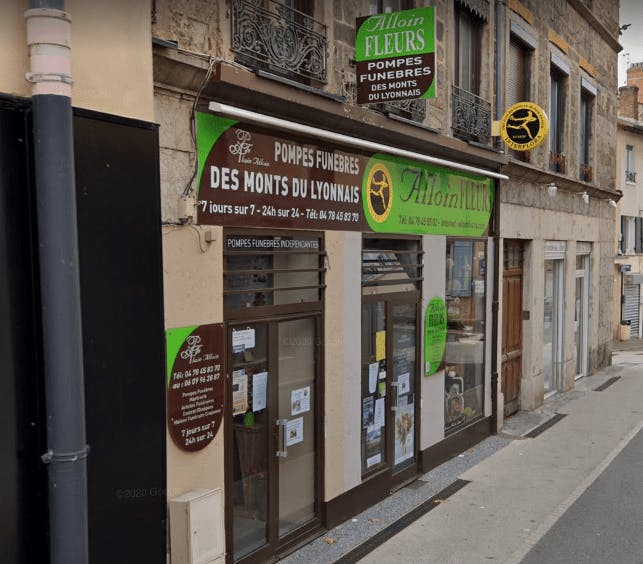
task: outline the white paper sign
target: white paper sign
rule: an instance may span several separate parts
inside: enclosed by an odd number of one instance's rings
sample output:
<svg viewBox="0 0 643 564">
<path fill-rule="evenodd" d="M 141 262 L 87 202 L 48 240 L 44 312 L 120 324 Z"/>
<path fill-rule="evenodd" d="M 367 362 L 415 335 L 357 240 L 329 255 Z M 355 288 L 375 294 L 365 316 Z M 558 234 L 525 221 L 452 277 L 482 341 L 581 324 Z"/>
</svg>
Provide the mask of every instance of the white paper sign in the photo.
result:
<svg viewBox="0 0 643 564">
<path fill-rule="evenodd" d="M 375 392 L 378 375 L 379 369 L 379 362 L 369 364 L 369 393 L 373 393 Z"/>
<path fill-rule="evenodd" d="M 402 395 L 408 393 L 410 390 L 410 374 L 407 372 L 398 376 L 398 395 Z"/>
<path fill-rule="evenodd" d="M 310 387 L 309 387 L 299 389 L 291 391 L 291 414 L 292 416 L 307 412 L 310 410 Z"/>
<path fill-rule="evenodd" d="M 245 369 L 233 371 L 233 415 L 241 414 L 246 412 L 248 407 L 247 398 L 248 378 Z"/>
<path fill-rule="evenodd" d="M 366 464 L 367 468 L 369 468 L 374 465 L 379 464 L 381 461 L 381 454 L 377 454 L 371 457 L 367 458 Z"/>
<path fill-rule="evenodd" d="M 255 347 L 255 329 L 250 328 L 243 330 L 233 330 L 232 335 L 232 343 L 233 349 L 251 349 Z"/>
<path fill-rule="evenodd" d="M 385 422 L 385 398 L 380 398 L 375 400 L 374 414 L 373 419 L 373 426 L 380 427 L 384 426 Z"/>
<path fill-rule="evenodd" d="M 253 408 L 253 412 L 255 412 L 266 408 L 267 392 L 267 382 L 268 372 L 254 373 L 252 382 L 253 386 L 253 394 L 252 398 Z"/>
<path fill-rule="evenodd" d="M 483 280 L 474 280 L 474 293 L 477 294 L 484 294 L 485 292 L 485 281 Z"/>
<path fill-rule="evenodd" d="M 303 417 L 300 417 L 290 420 L 286 423 L 286 432 L 285 443 L 286 447 L 303 442 Z"/>
</svg>

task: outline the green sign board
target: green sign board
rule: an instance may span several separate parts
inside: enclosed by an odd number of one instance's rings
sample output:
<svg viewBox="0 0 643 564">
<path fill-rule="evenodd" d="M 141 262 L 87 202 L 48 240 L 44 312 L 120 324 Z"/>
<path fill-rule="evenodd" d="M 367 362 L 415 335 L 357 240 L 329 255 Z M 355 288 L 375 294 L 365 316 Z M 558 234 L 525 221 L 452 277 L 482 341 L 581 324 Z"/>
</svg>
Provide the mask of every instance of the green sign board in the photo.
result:
<svg viewBox="0 0 643 564">
<path fill-rule="evenodd" d="M 364 213 L 369 226 L 374 232 L 454 235 L 476 237 L 486 234 L 493 207 L 493 187 L 491 179 L 453 171 L 443 168 L 377 153 L 370 159 L 365 169 L 362 188 Z"/>
<path fill-rule="evenodd" d="M 447 314 L 445 302 L 441 297 L 433 297 L 426 308 L 425 319 L 424 350 L 425 372 L 425 376 L 429 376 L 437 372 L 441 364 L 445 350 L 447 330 Z"/>
<path fill-rule="evenodd" d="M 357 82 L 357 103 L 379 103 L 388 101 L 435 97 L 435 16 L 433 6 L 396 12 L 372 15 L 358 19 L 355 45 Z"/>
</svg>

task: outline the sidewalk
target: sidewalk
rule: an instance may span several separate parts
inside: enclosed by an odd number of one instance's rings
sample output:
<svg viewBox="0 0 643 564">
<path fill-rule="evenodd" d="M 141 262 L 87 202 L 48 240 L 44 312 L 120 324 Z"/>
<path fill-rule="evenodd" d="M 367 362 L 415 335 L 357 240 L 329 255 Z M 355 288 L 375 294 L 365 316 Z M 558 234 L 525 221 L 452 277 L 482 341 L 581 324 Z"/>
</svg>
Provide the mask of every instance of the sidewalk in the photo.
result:
<svg viewBox="0 0 643 564">
<path fill-rule="evenodd" d="M 431 562 L 518 562 L 564 511 L 591 483 L 605 466 L 624 446 L 643 421 L 643 372 L 643 342 L 616 343 L 612 367 L 578 381 L 575 390 L 554 396 L 538 411 L 521 412 L 508 420 L 501 434 L 487 439 L 465 453 L 445 463 L 356 517 L 330 531 L 282 561 L 288 564 L 308 562 L 325 563 L 337 562 L 398 563 Z"/>
</svg>

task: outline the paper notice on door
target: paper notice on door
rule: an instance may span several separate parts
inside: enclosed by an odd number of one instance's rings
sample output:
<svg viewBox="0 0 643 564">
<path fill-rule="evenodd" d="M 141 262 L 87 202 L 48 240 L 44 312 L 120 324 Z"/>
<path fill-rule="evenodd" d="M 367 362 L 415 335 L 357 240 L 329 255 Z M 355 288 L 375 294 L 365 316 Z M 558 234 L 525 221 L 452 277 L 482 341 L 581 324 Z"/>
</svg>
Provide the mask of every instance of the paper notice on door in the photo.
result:
<svg viewBox="0 0 643 564">
<path fill-rule="evenodd" d="M 379 453 L 375 455 L 368 458 L 367 457 L 366 464 L 367 468 L 369 468 L 374 465 L 379 464 L 381 461 L 381 454 Z"/>
<path fill-rule="evenodd" d="M 375 391 L 378 377 L 379 367 L 379 362 L 369 364 L 369 393 L 374 393 Z"/>
<path fill-rule="evenodd" d="M 407 372 L 398 376 L 398 395 L 404 395 L 410 391 L 410 374 Z"/>
<path fill-rule="evenodd" d="M 240 350 L 251 349 L 255 347 L 255 329 L 251 328 L 248 328 L 244 330 L 232 330 L 232 345 L 233 349 L 238 351 Z"/>
<path fill-rule="evenodd" d="M 287 421 L 286 426 L 286 432 L 285 443 L 286 447 L 287 447 L 303 442 L 303 417 L 299 417 L 294 419 Z"/>
<path fill-rule="evenodd" d="M 253 387 L 252 396 L 252 410 L 255 412 L 266 408 L 267 392 L 267 382 L 268 372 L 261 372 L 253 375 L 252 380 Z"/>
<path fill-rule="evenodd" d="M 293 416 L 301 414 L 310 411 L 310 387 L 306 387 L 300 389 L 292 390 L 291 395 L 291 415 Z"/>
<path fill-rule="evenodd" d="M 386 357 L 386 331 L 377 331 L 376 334 L 376 360 L 379 361 Z"/>
<path fill-rule="evenodd" d="M 385 425 L 385 398 L 379 398 L 375 400 L 375 403 L 373 421 L 373 426 L 377 427 L 381 427 Z"/>
<path fill-rule="evenodd" d="M 248 408 L 248 396 L 247 392 L 248 388 L 248 378 L 245 369 L 233 371 L 232 391 L 233 399 L 233 415 L 244 414 Z"/>
</svg>

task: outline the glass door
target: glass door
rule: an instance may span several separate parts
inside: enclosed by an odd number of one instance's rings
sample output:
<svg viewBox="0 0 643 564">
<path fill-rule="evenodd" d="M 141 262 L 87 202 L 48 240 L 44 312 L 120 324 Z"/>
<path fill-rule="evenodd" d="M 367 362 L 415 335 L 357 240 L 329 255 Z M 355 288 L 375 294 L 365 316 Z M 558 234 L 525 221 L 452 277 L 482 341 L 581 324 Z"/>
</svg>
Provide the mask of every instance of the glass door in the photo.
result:
<svg viewBox="0 0 643 564">
<path fill-rule="evenodd" d="M 416 400 L 415 387 L 416 361 L 416 338 L 417 304 L 392 304 L 392 352 L 391 407 L 392 423 L 391 427 L 392 441 L 394 445 L 394 473 L 399 472 L 414 463 L 415 443 L 415 404 Z"/>
<path fill-rule="evenodd" d="M 268 407 L 269 349 L 269 323 L 254 323 L 232 329 L 229 335 L 232 351 L 232 369 L 229 375 L 231 379 L 231 416 L 232 430 L 232 485 L 231 498 L 232 510 L 234 559 L 237 560 L 268 544 L 268 508 L 269 452 L 271 440 L 271 419 Z"/>
<path fill-rule="evenodd" d="M 589 291 L 589 277 L 588 273 L 589 259 L 589 255 L 577 255 L 576 260 L 575 314 L 575 332 L 574 339 L 576 351 L 576 379 L 580 378 L 587 375 L 588 353 L 588 327 Z"/>
<path fill-rule="evenodd" d="M 319 318 L 314 315 L 302 318 L 256 322 L 232 327 L 228 333 L 232 369 L 229 373 L 230 391 L 228 396 L 231 431 L 228 469 L 231 510 L 233 559 L 254 562 L 265 561 L 292 536 L 297 536 L 304 528 L 318 526 L 319 475 L 317 455 L 320 441 L 318 435 L 317 381 Z"/>
<path fill-rule="evenodd" d="M 278 510 L 279 538 L 283 537 L 315 519 L 316 515 L 316 477 L 317 473 L 315 389 L 316 375 L 316 330 L 314 317 L 280 322 L 278 326 L 278 395 L 279 401 L 277 422 L 280 436 L 278 453 L 279 495 Z"/>
<path fill-rule="evenodd" d="M 559 388 L 561 375 L 561 368 L 563 313 L 562 301 L 563 297 L 563 268 L 564 260 L 545 260 L 544 285 L 544 313 L 543 336 L 543 356 L 544 390 L 546 394 L 555 392 Z"/>
</svg>

